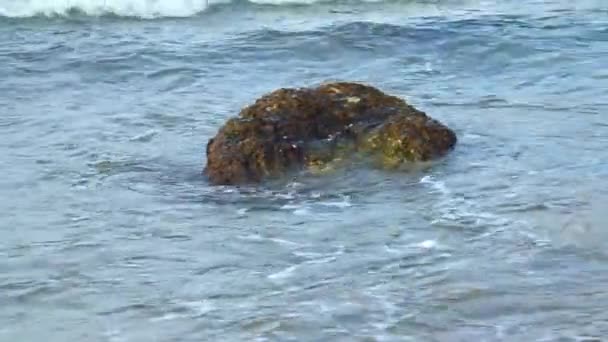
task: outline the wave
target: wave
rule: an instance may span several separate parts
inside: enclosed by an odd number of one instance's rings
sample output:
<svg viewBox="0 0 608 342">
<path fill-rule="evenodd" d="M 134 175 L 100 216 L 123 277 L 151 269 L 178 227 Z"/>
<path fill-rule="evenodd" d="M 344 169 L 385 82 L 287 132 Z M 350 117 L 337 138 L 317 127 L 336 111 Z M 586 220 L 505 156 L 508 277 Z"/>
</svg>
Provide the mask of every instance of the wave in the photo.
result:
<svg viewBox="0 0 608 342">
<path fill-rule="evenodd" d="M 65 17 L 79 14 L 87 16 L 102 16 L 111 15 L 123 17 L 133 17 L 147 19 L 174 17 L 190 17 L 201 13 L 211 6 L 233 2 L 247 2 L 262 5 L 304 5 L 317 3 L 325 0 L 200 0 L 17 0 L 0 0 L 0 17 L 17 18 L 48 17 Z M 385 0 L 360 0 L 364 2 L 381 2 Z"/>
<path fill-rule="evenodd" d="M 115 15 L 120 16 L 146 18 L 173 17 L 189 17 L 197 14 L 205 10 L 209 4 L 209 0 L 17 0 L 0 0 L 0 17 L 19 18 L 25 18 L 43 16 L 49 17 L 62 16 L 68 16 L 77 13 L 92 16 Z"/>
</svg>

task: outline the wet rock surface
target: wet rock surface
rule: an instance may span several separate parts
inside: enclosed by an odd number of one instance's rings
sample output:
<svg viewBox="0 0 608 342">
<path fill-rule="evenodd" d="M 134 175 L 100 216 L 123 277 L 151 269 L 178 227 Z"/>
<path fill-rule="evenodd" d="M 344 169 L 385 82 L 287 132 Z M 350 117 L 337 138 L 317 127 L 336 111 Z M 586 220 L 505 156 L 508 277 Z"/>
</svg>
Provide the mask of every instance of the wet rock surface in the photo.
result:
<svg viewBox="0 0 608 342">
<path fill-rule="evenodd" d="M 371 86 L 347 82 L 326 83 L 314 88 L 283 88 L 262 96 L 254 103 L 242 109 L 238 116 L 230 119 L 207 144 L 207 164 L 204 169 L 204 173 L 213 185 L 231 185 L 260 182 L 265 179 L 279 177 L 294 171 L 316 167 L 360 153 L 370 156 L 379 167 L 394 168 L 406 162 L 427 161 L 441 157 L 450 151 L 458 141 L 455 132 L 399 98 L 385 93 Z"/>
</svg>

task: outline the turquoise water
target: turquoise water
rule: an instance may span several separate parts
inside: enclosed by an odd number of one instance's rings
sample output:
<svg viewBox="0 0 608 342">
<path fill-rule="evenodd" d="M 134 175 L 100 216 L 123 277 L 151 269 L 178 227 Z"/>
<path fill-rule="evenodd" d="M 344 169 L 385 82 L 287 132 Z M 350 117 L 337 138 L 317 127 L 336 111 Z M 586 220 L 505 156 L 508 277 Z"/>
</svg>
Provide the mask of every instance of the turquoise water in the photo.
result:
<svg viewBox="0 0 608 342">
<path fill-rule="evenodd" d="M 0 0 L 0 210 L 3 214 L 0 226 L 0 341 L 412 341 L 599 341 L 608 336 L 607 178 L 608 170 L 608 4 L 604 1 L 449 1 L 231 2 L 115 0 L 23 1 Z M 334 79 L 366 82 L 404 99 L 456 130 L 460 143 L 447 158 L 428 167 L 399 172 L 351 169 L 320 177 L 301 176 L 288 184 L 240 188 L 209 186 L 200 174 L 205 162 L 205 144 L 226 119 L 263 94 L 277 88 L 312 85 Z"/>
</svg>

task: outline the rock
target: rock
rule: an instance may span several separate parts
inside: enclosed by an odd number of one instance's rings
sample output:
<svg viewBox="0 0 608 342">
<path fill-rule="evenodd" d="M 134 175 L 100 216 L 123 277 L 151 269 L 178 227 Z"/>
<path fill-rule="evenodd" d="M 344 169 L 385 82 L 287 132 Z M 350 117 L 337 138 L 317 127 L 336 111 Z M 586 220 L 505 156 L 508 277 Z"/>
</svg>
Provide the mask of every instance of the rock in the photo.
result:
<svg viewBox="0 0 608 342">
<path fill-rule="evenodd" d="M 339 82 L 324 84 L 314 88 L 280 89 L 263 96 L 254 103 L 242 109 L 238 117 L 231 118 L 207 144 L 207 164 L 204 169 L 204 173 L 214 185 L 230 185 L 259 182 L 265 179 L 279 177 L 293 171 L 321 166 L 340 158 L 346 158 L 355 153 L 361 152 L 379 161 L 382 167 L 395 167 L 405 162 L 426 161 L 441 157 L 453 148 L 457 140 L 453 131 L 397 97 L 388 95 L 373 87 L 356 83 Z"/>
</svg>

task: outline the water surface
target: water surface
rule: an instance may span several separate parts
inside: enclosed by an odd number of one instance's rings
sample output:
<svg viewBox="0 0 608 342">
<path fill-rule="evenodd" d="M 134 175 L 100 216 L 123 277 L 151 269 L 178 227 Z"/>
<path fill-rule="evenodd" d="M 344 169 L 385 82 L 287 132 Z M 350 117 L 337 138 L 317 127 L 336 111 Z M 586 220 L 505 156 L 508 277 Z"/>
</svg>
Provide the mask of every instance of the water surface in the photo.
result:
<svg viewBox="0 0 608 342">
<path fill-rule="evenodd" d="M 130 0 L 61 2 L 0 0 L 0 170 L 0 210 L 3 214 L 0 247 L 0 341 L 213 341 L 217 340 L 302 341 L 597 341 L 608 335 L 608 266 L 606 220 L 608 160 L 608 5 L 603 1 L 421 1 L 289 3 L 247 2 L 216 3 Z M 353 168 L 321 177 L 301 176 L 288 183 L 241 188 L 209 186 L 201 175 L 206 142 L 228 118 L 261 95 L 279 87 L 305 86 L 333 80 L 359 80 L 401 97 L 454 129 L 460 138 L 456 149 L 446 159 L 405 173 Z"/>
</svg>

